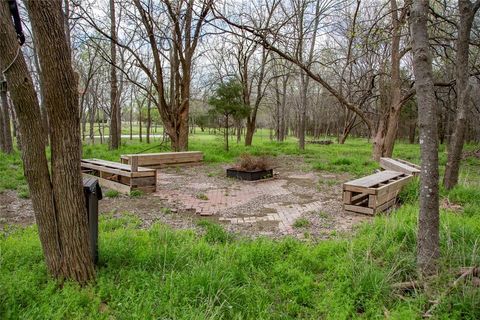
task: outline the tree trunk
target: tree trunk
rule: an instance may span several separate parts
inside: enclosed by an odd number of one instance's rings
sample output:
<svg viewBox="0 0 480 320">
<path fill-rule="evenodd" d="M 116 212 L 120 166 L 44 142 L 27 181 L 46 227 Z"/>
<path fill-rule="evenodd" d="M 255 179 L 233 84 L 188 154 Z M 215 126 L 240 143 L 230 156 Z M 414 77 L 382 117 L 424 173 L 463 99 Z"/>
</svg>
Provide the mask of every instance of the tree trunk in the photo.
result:
<svg viewBox="0 0 480 320">
<path fill-rule="evenodd" d="M 390 0 L 390 4 L 392 20 L 392 30 L 391 67 L 391 77 L 387 92 L 389 100 L 389 105 L 385 115 L 381 122 L 383 121 L 382 126 L 379 126 L 374 142 L 373 158 L 378 162 L 381 156 L 387 157 L 391 157 L 392 155 L 397 134 L 399 121 L 400 121 L 400 112 L 406 99 L 403 99 L 401 92 L 401 85 L 400 62 L 401 58 L 400 49 L 401 31 L 402 21 L 400 21 L 398 10 L 397 0 Z"/>
<path fill-rule="evenodd" d="M 455 122 L 454 131 L 448 149 L 448 156 L 443 183 L 446 189 L 451 189 L 457 184 L 458 180 L 463 147 L 465 138 L 466 124 L 466 119 L 470 102 L 470 95 L 471 87 L 469 84 L 469 49 L 470 33 L 476 10 L 471 3 L 467 0 L 458 0 L 460 19 L 457 42 L 456 65 L 457 112 Z"/>
<path fill-rule="evenodd" d="M 106 118 L 105 113 L 106 112 L 103 112 L 103 116 L 101 120 L 100 119 L 100 114 L 101 110 L 100 109 L 96 109 L 98 110 L 99 123 L 98 121 L 98 127 L 100 139 L 100 144 L 103 144 L 104 140 L 104 122 Z"/>
<path fill-rule="evenodd" d="M 412 121 L 409 126 L 409 142 L 410 144 L 414 144 L 415 142 L 416 126 L 416 122 L 414 121 Z"/>
<path fill-rule="evenodd" d="M 308 79 L 306 79 L 306 76 L 302 70 L 300 75 L 301 79 L 300 91 L 300 109 L 298 127 L 299 150 L 305 150 L 305 141 L 306 121 L 307 99 L 308 83 Z"/>
<path fill-rule="evenodd" d="M 1 135 L 0 139 L 2 143 L 2 151 L 8 154 L 13 152 L 13 145 L 11 131 L 11 124 L 9 110 L 9 103 L 6 88 L 6 83 L 4 87 L 0 88 L 1 101 L 0 112 L 0 135 Z M 0 87 L 3 80 L 3 77 L 0 73 Z"/>
<path fill-rule="evenodd" d="M 236 136 L 237 144 L 240 143 L 241 139 L 242 131 L 242 120 L 238 120 L 237 123 L 236 132 Z"/>
<path fill-rule="evenodd" d="M 281 113 L 280 126 L 280 141 L 284 141 L 288 133 L 288 125 L 286 122 L 286 102 L 287 92 L 288 78 L 284 78 L 286 79 L 283 79 L 282 88 L 282 97 L 281 108 L 280 115 Z"/>
<path fill-rule="evenodd" d="M 120 142 L 120 138 L 118 134 L 119 120 L 118 113 L 119 115 L 119 108 L 118 89 L 116 69 L 116 32 L 115 9 L 115 0 L 110 0 L 110 20 L 111 24 L 110 31 L 110 36 L 112 40 L 110 42 L 110 53 L 111 57 L 110 76 L 110 83 L 111 87 L 110 94 L 110 149 L 118 149 Z"/>
<path fill-rule="evenodd" d="M 86 111 L 86 105 L 85 107 L 85 111 L 81 112 L 81 137 L 82 141 L 85 141 L 86 131 L 87 116 Z M 87 101 L 87 105 L 91 104 L 90 103 L 90 99 L 88 95 L 86 99 Z M 81 103 L 80 106 L 80 108 L 84 109 L 83 103 Z"/>
<path fill-rule="evenodd" d="M 225 149 L 228 153 L 229 149 L 229 117 L 227 113 L 226 118 L 225 135 Z"/>
<path fill-rule="evenodd" d="M 143 138 L 142 135 L 142 112 L 143 104 L 145 100 L 143 100 L 141 105 L 138 106 L 138 116 L 139 134 L 139 140 L 141 143 Z"/>
<path fill-rule="evenodd" d="M 247 118 L 246 128 L 245 143 L 246 146 L 250 146 L 252 145 L 253 137 L 256 127 L 256 120 L 254 120 L 252 121 L 251 119 Z"/>
<path fill-rule="evenodd" d="M 344 127 L 343 131 L 338 140 L 339 144 L 344 144 L 349 135 L 355 124 L 356 118 L 358 116 L 354 115 L 349 119 L 344 126 Z M 347 108 L 347 118 L 350 114 L 350 113 Z"/>
<path fill-rule="evenodd" d="M 33 32 L 37 34 L 40 64 L 42 71 L 41 81 L 45 90 L 45 103 L 51 124 L 51 151 L 52 155 L 51 166 L 52 174 L 51 178 L 54 197 L 54 204 L 57 216 L 59 242 L 61 246 L 61 275 L 79 282 L 83 284 L 94 277 L 94 271 L 93 260 L 90 254 L 87 218 L 80 166 L 81 155 L 80 124 L 78 105 L 78 87 L 72 66 L 70 52 L 62 25 L 61 4 L 53 0 L 40 2 L 36 0 L 30 0 L 27 5 L 31 18 Z"/>
<path fill-rule="evenodd" d="M 42 85 L 43 84 L 39 83 L 40 99 L 40 103 L 41 117 L 42 125 L 44 132 L 45 145 L 48 146 L 49 144 L 49 121 L 44 102 L 44 97 Z M 38 46 L 36 38 L 33 34 L 32 39 L 33 61 L 36 69 L 39 76 L 40 77 L 42 72 L 39 61 L 38 57 L 37 46 Z"/>
<path fill-rule="evenodd" d="M 417 256 L 417 265 L 422 275 L 434 274 L 437 270 L 437 261 L 440 255 L 439 240 L 439 185 L 438 158 L 437 112 L 435 103 L 434 88 L 432 72 L 432 59 L 429 50 L 429 39 L 427 30 L 428 0 L 414 0 L 412 5 L 410 19 L 410 31 L 412 40 L 413 62 L 418 109 L 418 116 L 420 136 L 421 158 L 420 189 L 420 209 L 418 223 Z"/>
<path fill-rule="evenodd" d="M 385 153 L 383 152 L 384 142 L 385 133 L 386 129 L 386 125 L 385 121 L 386 121 L 382 115 L 381 117 L 378 124 L 377 130 L 375 136 L 371 137 L 373 138 L 373 159 L 378 162 L 383 155 Z"/>
<path fill-rule="evenodd" d="M 129 123 L 130 135 L 129 139 L 132 140 L 133 138 L 133 105 L 134 107 L 133 98 L 133 89 L 131 92 L 130 98 L 131 106 L 130 106 Z"/>
<path fill-rule="evenodd" d="M 188 151 L 188 144 L 189 122 L 189 97 L 183 101 L 183 105 L 182 110 L 179 115 L 179 120 L 177 130 L 175 133 L 176 135 L 176 143 L 172 138 L 172 149 L 175 151 Z"/>
<path fill-rule="evenodd" d="M 20 132 L 18 116 L 16 115 L 15 108 L 13 108 L 12 111 L 13 132 L 13 136 L 16 140 L 17 148 L 19 151 L 23 151 L 22 144 L 21 134 Z M 13 105 L 13 100 L 10 99 L 11 105 Z"/>
<path fill-rule="evenodd" d="M 151 123 L 151 99 L 149 96 L 147 103 L 147 116 L 146 133 L 146 141 L 148 145 L 150 142 Z"/>
<path fill-rule="evenodd" d="M 38 120 L 40 109 L 32 81 L 22 53 L 14 60 L 15 53 L 19 50 L 6 2 L 0 2 L 0 64 L 3 70 L 11 61 L 15 61 L 6 73 L 7 80 L 10 85 L 10 92 L 19 122 L 19 127 L 22 137 L 24 170 L 29 186 L 40 237 L 48 270 L 53 276 L 72 279 L 83 284 L 94 277 L 93 259 L 90 255 L 87 219 L 81 179 L 80 162 L 80 127 L 77 88 L 71 63 L 70 53 L 63 28 L 63 18 L 60 2 L 30 0 L 27 5 L 31 20 L 32 29 L 38 40 L 40 62 L 43 72 L 41 80 L 45 89 L 45 104 L 50 117 L 52 145 L 51 150 L 51 177 L 49 171 L 44 146 L 41 124 Z"/>
<path fill-rule="evenodd" d="M 93 100 L 89 112 L 89 131 L 90 143 L 93 144 L 95 143 L 94 129 L 95 121 L 95 116 L 96 112 L 95 103 Z"/>
</svg>

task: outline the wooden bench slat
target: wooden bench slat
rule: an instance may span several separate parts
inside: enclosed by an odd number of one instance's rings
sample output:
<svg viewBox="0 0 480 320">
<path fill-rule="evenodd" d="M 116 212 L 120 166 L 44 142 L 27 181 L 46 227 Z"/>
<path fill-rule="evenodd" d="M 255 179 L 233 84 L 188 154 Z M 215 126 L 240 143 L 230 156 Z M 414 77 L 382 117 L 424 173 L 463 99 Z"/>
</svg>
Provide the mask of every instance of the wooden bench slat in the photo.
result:
<svg viewBox="0 0 480 320">
<path fill-rule="evenodd" d="M 131 177 L 132 173 L 131 172 L 118 169 L 116 169 L 105 167 L 101 165 L 89 163 L 86 163 L 82 162 L 81 166 L 82 170 L 86 168 L 86 169 L 90 169 L 105 173 L 108 173 L 127 177 Z"/>
<path fill-rule="evenodd" d="M 131 172 L 131 166 L 127 164 L 118 163 L 116 162 L 98 159 L 82 159 L 82 163 L 90 163 L 100 165 L 105 167 L 110 168 L 127 171 Z M 149 172 L 154 171 L 150 168 L 138 167 L 138 171 Z"/>
<path fill-rule="evenodd" d="M 386 171 L 379 172 L 359 179 L 354 180 L 344 183 L 344 187 L 347 186 L 357 187 L 370 188 L 383 182 L 385 182 L 392 179 L 393 178 L 404 175 L 403 173 L 388 170 Z"/>
<path fill-rule="evenodd" d="M 401 189 L 401 187 L 409 182 L 413 177 L 414 176 L 408 175 L 404 177 L 403 177 L 400 179 L 396 180 L 391 183 L 381 187 L 377 189 L 377 195 L 381 195 L 385 193 L 387 193 L 394 189 Z"/>
<path fill-rule="evenodd" d="M 169 152 L 159 153 L 137 154 L 129 154 L 121 156 L 121 162 L 125 164 L 131 164 L 132 160 L 131 159 L 135 156 L 138 160 L 138 165 L 141 166 L 155 168 L 159 168 L 170 165 L 193 165 L 203 161 L 203 153 L 199 151 L 189 151 L 185 152 Z"/>
<path fill-rule="evenodd" d="M 407 174 L 414 175 L 418 175 L 420 172 L 419 168 L 415 165 L 403 160 L 402 161 L 396 160 L 398 159 L 385 158 L 381 157 L 383 158 L 380 158 L 380 167 L 386 170 L 391 170 L 404 173 Z"/>
</svg>

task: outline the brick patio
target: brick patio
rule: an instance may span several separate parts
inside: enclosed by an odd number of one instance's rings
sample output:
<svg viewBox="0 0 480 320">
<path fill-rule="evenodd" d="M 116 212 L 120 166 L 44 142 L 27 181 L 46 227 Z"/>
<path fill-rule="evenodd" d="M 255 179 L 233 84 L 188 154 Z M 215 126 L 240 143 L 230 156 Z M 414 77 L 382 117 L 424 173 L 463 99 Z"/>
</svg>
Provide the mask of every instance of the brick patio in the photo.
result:
<svg viewBox="0 0 480 320">
<path fill-rule="evenodd" d="M 213 178 L 201 177 L 200 182 L 188 182 L 182 186 L 172 187 L 183 176 L 182 172 L 171 173 L 162 171 L 158 176 L 157 191 L 154 195 L 183 210 L 189 210 L 203 216 L 216 216 L 220 222 L 238 225 L 253 224 L 267 222 L 278 223 L 278 230 L 283 234 L 290 234 L 294 233 L 293 225 L 296 219 L 300 218 L 304 213 L 323 210 L 326 201 L 318 200 L 320 196 L 315 187 L 319 177 L 312 173 L 302 174 L 293 174 L 264 181 L 254 182 L 239 181 L 228 179 L 229 186 L 218 186 Z M 305 188 L 298 192 L 292 191 L 288 186 L 291 179 L 312 185 L 311 190 Z M 248 207 L 250 203 L 254 205 L 247 210 L 237 210 L 237 214 L 227 214 L 230 210 L 244 206 Z M 268 202 L 260 203 L 263 198 L 272 199 Z M 298 201 L 283 201 L 289 197 Z M 302 199 L 309 194 L 311 195 L 311 199 Z"/>
</svg>

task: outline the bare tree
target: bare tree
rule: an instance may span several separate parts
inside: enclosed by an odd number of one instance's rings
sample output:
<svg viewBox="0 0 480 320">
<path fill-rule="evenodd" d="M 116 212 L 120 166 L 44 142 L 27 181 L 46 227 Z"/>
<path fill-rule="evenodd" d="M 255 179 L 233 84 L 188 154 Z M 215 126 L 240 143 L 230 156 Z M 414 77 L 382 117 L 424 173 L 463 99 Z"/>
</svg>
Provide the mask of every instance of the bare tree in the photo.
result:
<svg viewBox="0 0 480 320">
<path fill-rule="evenodd" d="M 470 35 L 473 22 L 476 13 L 480 7 L 480 0 L 478 0 L 474 3 L 468 0 L 458 0 L 458 5 L 460 20 L 458 30 L 456 61 L 456 78 L 457 100 L 457 113 L 455 121 L 454 130 L 448 150 L 448 158 L 444 178 L 444 184 L 447 189 L 451 189 L 457 184 L 459 173 L 463 147 L 465 139 L 466 123 L 467 114 L 471 103 L 470 98 L 471 85 L 469 83 L 470 74 L 469 61 L 469 57 Z"/>
<path fill-rule="evenodd" d="M 118 149 L 120 143 L 121 137 L 119 134 L 119 126 L 121 129 L 120 107 L 119 103 L 118 90 L 116 67 L 117 61 L 116 43 L 118 42 L 117 35 L 116 27 L 115 6 L 115 0 L 109 0 L 110 10 L 110 53 L 111 65 L 110 70 L 110 113 L 111 111 L 110 120 L 111 121 L 110 128 L 110 149 Z"/>
<path fill-rule="evenodd" d="M 414 0 L 410 12 L 410 32 L 412 39 L 413 59 L 419 118 L 421 157 L 420 192 L 420 207 L 418 227 L 417 252 L 417 264 L 422 275 L 434 274 L 437 270 L 436 263 L 440 254 L 439 241 L 439 198 L 438 146 L 437 123 L 437 114 L 432 71 L 432 60 L 429 45 L 429 38 L 427 30 L 429 0 Z"/>
</svg>

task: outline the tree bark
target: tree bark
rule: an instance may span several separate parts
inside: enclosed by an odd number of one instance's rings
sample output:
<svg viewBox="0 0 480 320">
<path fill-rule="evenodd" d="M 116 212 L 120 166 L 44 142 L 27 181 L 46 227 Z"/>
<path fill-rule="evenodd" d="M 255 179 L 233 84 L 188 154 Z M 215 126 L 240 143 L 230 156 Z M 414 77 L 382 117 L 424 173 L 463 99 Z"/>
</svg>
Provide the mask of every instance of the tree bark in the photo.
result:
<svg viewBox="0 0 480 320">
<path fill-rule="evenodd" d="M 118 89 L 116 69 L 116 65 L 117 61 L 116 56 L 116 45 L 117 37 L 116 32 L 115 9 L 115 0 L 109 0 L 110 8 L 110 20 L 111 24 L 110 29 L 110 35 L 112 40 L 110 42 L 110 56 L 111 60 L 110 73 L 110 130 L 110 149 L 118 149 L 120 142 L 120 137 L 118 133 L 119 121 L 119 108 Z"/>
<path fill-rule="evenodd" d="M 401 89 L 400 60 L 401 60 L 400 48 L 401 30 L 402 22 L 398 12 L 397 0 L 390 0 L 390 5 L 392 20 L 392 38 L 390 62 L 391 64 L 391 73 L 389 87 L 391 89 L 387 90 L 389 105 L 384 119 L 382 119 L 375 136 L 373 156 L 374 160 L 379 161 L 382 156 L 391 158 L 398 130 L 398 126 L 400 119 L 400 112 L 402 107 L 406 101 L 402 96 Z"/>
<path fill-rule="evenodd" d="M 148 145 L 150 142 L 151 123 L 151 99 L 152 98 L 148 97 L 147 106 L 147 116 L 146 133 L 146 141 Z"/>
<path fill-rule="evenodd" d="M 28 183 L 39 234 L 48 271 L 55 276 L 60 273 L 61 257 L 57 235 L 58 231 L 49 171 L 43 141 L 41 124 L 37 121 L 40 110 L 34 86 L 22 53 L 15 59 L 16 52 L 20 50 L 11 21 L 7 2 L 3 0 L 0 4 L 0 66 L 2 70 L 15 60 L 8 71 L 4 74 L 9 85 L 9 89 L 18 122 L 17 128 L 21 136 L 25 137 L 22 142 L 22 157 L 25 175 Z"/>
<path fill-rule="evenodd" d="M 474 6 L 469 0 L 459 0 L 458 3 L 460 18 L 457 43 L 456 66 L 457 111 L 454 129 L 448 149 L 448 158 L 443 182 L 446 189 L 451 189 L 457 184 L 459 175 L 463 147 L 465 138 L 466 124 L 466 119 L 470 103 L 470 95 L 471 87 L 469 84 L 469 50 L 470 34 L 475 14 L 480 4 L 479 0 Z"/>
<path fill-rule="evenodd" d="M 78 95 L 77 84 L 72 66 L 70 51 L 62 25 L 61 3 L 53 0 L 46 1 L 29 0 L 28 5 L 33 31 L 37 36 L 40 65 L 43 71 L 41 81 L 45 90 L 45 103 L 51 124 L 51 177 L 58 230 L 58 240 L 61 246 L 61 276 L 72 279 L 84 284 L 94 277 L 94 271 L 93 260 L 90 254 L 87 218 L 80 166 L 81 149 Z"/>
<path fill-rule="evenodd" d="M 414 0 L 412 5 L 410 19 L 410 31 L 412 39 L 413 61 L 418 108 L 420 136 L 421 158 L 420 189 L 420 208 L 418 224 L 417 255 L 417 265 L 421 274 L 425 275 L 434 274 L 437 270 L 436 263 L 440 255 L 439 240 L 439 197 L 438 186 L 439 182 L 438 159 L 437 113 L 432 72 L 432 59 L 429 50 L 429 39 L 427 30 L 428 0 Z"/>
<path fill-rule="evenodd" d="M 1 101 L 0 108 L 0 151 L 6 153 L 7 153 L 6 149 L 5 148 L 5 134 L 4 134 L 6 130 L 5 127 L 6 123 L 4 120 L 4 112 L 3 110 L 7 107 L 4 103 L 5 100 L 8 99 L 6 91 L 6 82 L 2 83 L 3 79 L 0 72 L 0 92 L 1 98 L 0 96 Z"/>
<path fill-rule="evenodd" d="M 1 135 L 0 139 L 2 143 L 2 151 L 8 154 L 13 152 L 13 146 L 11 130 L 11 123 L 9 110 L 10 108 L 7 93 L 6 86 L 5 84 L 5 88 L 0 88 L 1 101 L 0 112 L 0 135 Z M 0 84 L 4 80 L 2 75 L 0 73 Z"/>
<path fill-rule="evenodd" d="M 95 101 L 92 101 L 92 103 L 89 112 L 89 131 L 90 143 L 93 144 L 95 143 L 94 129 L 95 121 L 96 108 L 95 107 Z"/>
<path fill-rule="evenodd" d="M 55 277 L 68 278 L 84 283 L 93 278 L 94 274 L 93 261 L 89 252 L 89 239 L 80 168 L 80 131 L 77 89 L 71 64 L 70 53 L 65 37 L 63 26 L 61 3 L 56 1 L 40 1 L 32 0 L 27 3 L 33 31 L 39 41 L 40 64 L 44 72 L 41 80 L 45 89 L 45 101 L 52 124 L 51 177 L 48 167 L 41 124 L 38 120 L 40 109 L 32 81 L 25 60 L 17 42 L 15 32 L 9 18 L 7 2 L 0 2 L 0 64 L 3 71 L 11 63 L 11 67 L 5 72 L 19 124 L 19 128 L 22 138 L 22 157 L 24 164 L 24 171 L 28 182 L 37 224 L 48 271 Z"/>
</svg>

